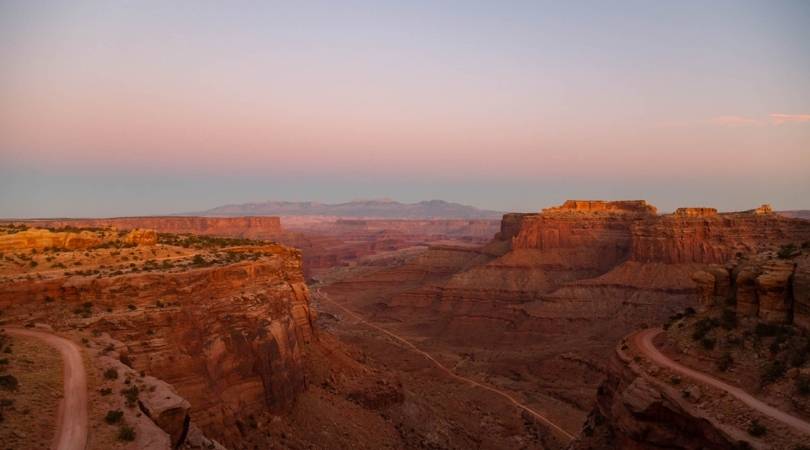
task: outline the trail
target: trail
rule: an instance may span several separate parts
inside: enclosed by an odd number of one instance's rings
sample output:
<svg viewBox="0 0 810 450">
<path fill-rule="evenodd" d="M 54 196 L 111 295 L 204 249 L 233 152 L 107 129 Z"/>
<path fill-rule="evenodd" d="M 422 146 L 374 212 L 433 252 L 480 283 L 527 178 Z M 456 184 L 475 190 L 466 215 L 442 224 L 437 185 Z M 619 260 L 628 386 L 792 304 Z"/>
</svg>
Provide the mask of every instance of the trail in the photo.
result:
<svg viewBox="0 0 810 450">
<path fill-rule="evenodd" d="M 50 333 L 19 328 L 5 328 L 6 332 L 11 335 L 35 338 L 40 340 L 59 351 L 63 359 L 64 371 L 64 397 L 60 403 L 57 416 L 57 424 L 53 448 L 57 450 L 84 450 L 87 442 L 87 378 L 80 350 L 75 343 Z"/>
<path fill-rule="evenodd" d="M 630 336 L 629 341 L 656 364 L 669 368 L 674 371 L 700 382 L 722 390 L 733 396 L 752 408 L 763 414 L 787 425 L 803 433 L 810 434 L 810 423 L 765 403 L 738 387 L 730 385 L 709 375 L 682 365 L 672 360 L 660 352 L 651 341 L 664 330 L 658 328 L 654 328 L 641 331 Z"/>
<path fill-rule="evenodd" d="M 436 367 L 450 377 L 459 381 L 465 382 L 471 385 L 488 391 L 498 395 L 505 399 L 516 407 L 526 412 L 558 433 L 563 436 L 566 440 L 570 441 L 574 439 L 574 435 L 568 432 L 553 422 L 545 416 L 521 402 L 507 392 L 458 374 L 441 363 L 428 353 L 420 349 L 415 345 L 406 339 L 388 330 L 369 322 L 354 312 L 335 301 L 330 299 L 327 294 L 323 293 L 319 290 L 317 292 L 320 298 L 334 305 L 356 320 L 396 340 L 433 363 Z"/>
</svg>

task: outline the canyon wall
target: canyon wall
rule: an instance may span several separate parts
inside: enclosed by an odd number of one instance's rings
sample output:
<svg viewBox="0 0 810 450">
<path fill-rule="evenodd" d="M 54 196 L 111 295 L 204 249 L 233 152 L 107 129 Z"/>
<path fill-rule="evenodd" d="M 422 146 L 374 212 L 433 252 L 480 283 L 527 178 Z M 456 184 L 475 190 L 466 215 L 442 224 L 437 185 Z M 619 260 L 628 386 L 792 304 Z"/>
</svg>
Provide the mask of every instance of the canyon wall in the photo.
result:
<svg viewBox="0 0 810 450">
<path fill-rule="evenodd" d="M 56 232 L 45 229 L 28 229 L 21 231 L 0 235 L 0 251 L 4 252 L 11 251 L 25 251 L 51 249 L 72 250 L 88 249 L 110 244 L 115 245 L 155 245 L 157 241 L 157 233 L 153 230 L 134 229 L 127 233 L 119 233 L 112 231 L 102 231 Z"/>
<path fill-rule="evenodd" d="M 701 305 L 704 309 L 731 304 L 735 305 L 736 313 L 741 317 L 755 317 L 764 322 L 783 324 L 793 324 L 810 330 L 810 253 L 805 249 L 795 249 L 793 254 L 784 250 L 765 252 L 751 255 L 723 266 L 710 266 L 693 274 L 693 279 L 699 286 Z"/>
<path fill-rule="evenodd" d="M 219 217 L 185 216 L 143 216 L 137 217 L 72 219 L 31 219 L 12 222 L 37 227 L 52 228 L 75 227 L 79 228 L 88 227 L 94 227 L 98 228 L 111 227 L 124 230 L 139 228 L 153 229 L 162 233 L 185 233 L 214 236 L 235 237 L 254 239 L 274 239 L 282 233 L 282 227 L 279 217 L 267 216 Z"/>
<path fill-rule="evenodd" d="M 682 393 L 683 389 L 668 385 L 647 374 L 638 363 L 618 349 L 609 362 L 607 376 L 598 389 L 596 403 L 589 415 L 578 438 L 569 446 L 568 450 L 592 450 L 613 448 L 627 450 L 642 450 L 662 448 L 679 449 L 705 449 L 730 450 L 745 448 L 740 442 L 751 438 L 739 430 L 726 427 L 697 407 L 693 400 Z"/>
<path fill-rule="evenodd" d="M 226 444 L 238 443 L 239 429 L 247 416 L 265 411 L 282 412 L 289 409 L 305 386 L 301 346 L 313 338 L 308 292 L 303 278 L 300 251 L 279 245 L 258 247 L 222 249 L 216 254 L 250 252 L 251 258 L 239 262 L 211 267 L 194 267 L 111 276 L 74 275 L 38 277 L 18 277 L 0 285 L 0 307 L 13 315 L 29 315 L 29 319 L 51 324 L 55 329 L 79 327 L 107 333 L 127 345 L 117 350 L 127 365 L 172 384 L 191 404 L 191 417 L 206 433 Z M 80 319 L 82 308 L 89 313 Z"/>
<path fill-rule="evenodd" d="M 792 243 L 801 243 L 810 240 L 810 222 L 798 219 L 787 218 L 770 212 L 768 207 L 762 207 L 756 210 L 736 213 L 719 213 L 709 208 L 681 208 L 675 214 L 661 216 L 651 220 L 640 221 L 633 228 L 632 260 L 642 262 L 724 264 L 737 256 L 761 251 L 769 247 Z"/>
</svg>

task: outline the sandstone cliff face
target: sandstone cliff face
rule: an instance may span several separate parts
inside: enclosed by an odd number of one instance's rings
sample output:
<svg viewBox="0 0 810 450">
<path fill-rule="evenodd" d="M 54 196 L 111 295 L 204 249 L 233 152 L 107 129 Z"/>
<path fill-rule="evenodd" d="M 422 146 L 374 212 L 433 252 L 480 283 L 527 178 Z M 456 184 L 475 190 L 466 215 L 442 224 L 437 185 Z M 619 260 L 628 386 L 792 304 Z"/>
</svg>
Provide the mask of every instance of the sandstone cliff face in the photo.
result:
<svg viewBox="0 0 810 450">
<path fill-rule="evenodd" d="M 55 231 L 35 228 L 9 234 L 0 234 L 0 251 L 20 251 L 50 249 L 73 250 L 87 249 L 107 244 L 116 243 L 128 245 L 155 245 L 157 241 L 157 233 L 153 230 L 135 229 L 121 236 L 117 232 L 109 230 L 92 231 L 88 230 L 76 231 Z"/>
<path fill-rule="evenodd" d="M 625 214 L 654 215 L 657 213 L 657 209 L 643 200 L 608 201 L 596 200 L 567 200 L 563 205 L 544 209 L 542 213 L 563 213 L 568 212 L 596 214 L 600 213 Z"/>
<path fill-rule="evenodd" d="M 674 388 L 646 375 L 640 366 L 618 350 L 611 360 L 607 377 L 599 388 L 596 404 L 583 427 L 580 437 L 571 444 L 568 450 L 593 450 L 611 448 L 627 450 L 641 450 L 661 448 L 698 450 L 708 448 L 720 450 L 740 449 L 738 442 L 746 437 L 736 430 L 731 430 L 719 424 L 686 399 L 679 389 Z"/>
<path fill-rule="evenodd" d="M 50 219 L 19 221 L 15 223 L 24 223 L 30 226 L 51 228 L 74 227 L 112 227 L 124 230 L 139 228 L 152 229 L 162 233 L 187 233 L 214 236 L 236 237 L 254 239 L 274 239 L 282 233 L 281 223 L 279 217 L 263 216 L 223 217 L 173 216 L 147 216 L 143 217 L 134 217 L 79 219 Z"/>
<path fill-rule="evenodd" d="M 810 240 L 810 222 L 787 218 L 775 214 L 750 212 L 718 214 L 693 213 L 689 213 L 661 216 L 651 220 L 639 221 L 632 229 L 632 260 L 644 262 L 724 264 L 739 255 L 758 252 L 769 247 L 790 243 L 799 243 Z"/>
<path fill-rule="evenodd" d="M 789 258 L 778 258 L 772 251 L 759 254 L 749 255 L 743 259 L 729 263 L 725 267 L 713 266 L 693 274 L 693 279 L 700 287 L 701 304 L 707 308 L 724 305 L 728 302 L 735 304 L 738 317 L 755 317 L 767 323 L 795 324 L 806 329 L 810 324 L 810 293 L 808 289 L 808 269 L 810 258 L 810 253 L 802 252 Z"/>
<path fill-rule="evenodd" d="M 144 371 L 173 385 L 181 396 L 191 403 L 191 417 L 206 433 L 227 444 L 238 442 L 239 419 L 266 411 L 281 412 L 289 409 L 305 386 L 300 347 L 313 337 L 308 292 L 302 274 L 300 252 L 281 246 L 267 246 L 248 250 L 262 255 L 251 260 L 222 266 L 153 273 L 141 273 L 107 277 L 78 276 L 9 282 L 0 287 L 0 306 L 9 310 L 46 304 L 32 313 L 42 321 L 51 323 L 57 328 L 68 325 L 66 321 L 80 320 L 82 327 L 109 333 L 113 338 L 126 343 L 126 348 L 118 349 L 135 371 Z M 90 305 L 95 314 L 85 319 L 75 319 L 64 311 L 58 314 L 53 308 L 73 309 L 83 304 Z M 44 304 L 46 297 L 57 300 Z"/>
</svg>

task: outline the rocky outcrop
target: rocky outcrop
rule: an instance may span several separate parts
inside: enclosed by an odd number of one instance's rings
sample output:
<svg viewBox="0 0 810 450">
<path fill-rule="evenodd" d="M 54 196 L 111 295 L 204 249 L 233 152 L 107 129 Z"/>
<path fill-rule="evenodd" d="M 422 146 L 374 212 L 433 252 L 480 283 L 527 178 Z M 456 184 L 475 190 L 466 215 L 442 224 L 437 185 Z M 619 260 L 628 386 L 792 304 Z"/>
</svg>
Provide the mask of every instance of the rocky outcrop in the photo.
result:
<svg viewBox="0 0 810 450">
<path fill-rule="evenodd" d="M 35 228 L 13 233 L 0 235 L 0 251 L 20 251 L 49 249 L 62 250 L 75 250 L 88 249 L 108 244 L 129 245 L 133 246 L 140 245 L 148 246 L 157 244 L 157 233 L 153 230 L 136 229 L 122 235 L 112 230 L 53 231 L 46 229 L 39 229 Z"/>
<path fill-rule="evenodd" d="M 806 328 L 810 325 L 810 293 L 808 293 L 808 264 L 810 254 L 803 252 L 792 258 L 777 258 L 771 251 L 759 254 L 749 255 L 744 259 L 730 263 L 726 267 L 714 266 L 694 272 L 691 277 L 698 286 L 701 305 L 707 308 L 729 304 L 736 304 L 736 311 L 739 317 L 755 317 L 762 321 L 770 323 L 791 324 Z"/>
<path fill-rule="evenodd" d="M 717 215 L 717 211 L 715 208 L 701 207 L 683 207 L 677 208 L 673 215 L 681 217 L 709 217 Z"/>
<path fill-rule="evenodd" d="M 643 262 L 724 264 L 741 255 L 759 252 L 772 247 L 790 243 L 800 243 L 810 240 L 810 222 L 788 218 L 773 214 L 752 212 L 714 214 L 696 213 L 685 213 L 661 216 L 652 219 L 637 222 L 632 228 L 632 260 Z"/>
<path fill-rule="evenodd" d="M 796 268 L 793 274 L 793 294 L 794 306 L 793 311 L 794 313 L 793 320 L 796 325 L 804 328 L 810 330 L 810 255 L 803 255 L 796 259 Z"/>
<path fill-rule="evenodd" d="M 722 425 L 689 400 L 699 396 L 696 386 L 677 389 L 647 375 L 642 367 L 623 353 L 621 349 L 617 349 L 617 353 L 612 357 L 606 379 L 599 388 L 595 406 L 588 417 L 579 437 L 569 446 L 569 450 L 593 450 L 611 448 L 629 450 L 641 450 L 662 448 L 692 450 L 708 448 L 722 450 L 740 449 L 740 441 L 744 439 L 751 440 L 739 431 Z M 681 392 L 686 390 L 695 392 L 687 396 Z"/>
<path fill-rule="evenodd" d="M 128 230 L 140 228 L 152 229 L 162 233 L 174 233 L 181 234 L 186 233 L 212 236 L 235 237 L 254 239 L 274 239 L 282 233 L 282 227 L 279 217 L 267 216 L 219 217 L 183 216 L 144 216 L 136 217 L 78 219 L 49 219 L 13 221 L 36 227 L 53 228 L 76 227 L 83 228 L 87 227 L 102 228 L 111 227 L 122 230 Z"/>
<path fill-rule="evenodd" d="M 35 319 L 52 324 L 56 329 L 79 326 L 107 333 L 127 346 L 118 350 L 132 368 L 170 383 L 191 405 L 191 415 L 204 432 L 227 444 L 238 441 L 238 421 L 246 416 L 267 411 L 279 413 L 289 409 L 306 385 L 302 366 L 302 345 L 313 338 L 308 293 L 302 274 L 300 252 L 280 245 L 228 249 L 234 252 L 250 251 L 255 256 L 245 261 L 221 266 L 193 268 L 186 270 L 127 274 L 119 276 L 78 276 L 9 282 L 0 287 L 0 305 L 9 311 L 45 304 L 45 298 L 56 299 L 46 307 L 29 312 Z M 167 423 L 166 429 L 175 434 L 179 411 L 171 406 L 155 403 L 145 409 L 157 423 Z M 67 312 L 81 307 L 94 313 L 82 319 Z M 51 308 L 64 308 L 58 313 Z"/>
<path fill-rule="evenodd" d="M 598 213 L 621 214 L 644 215 L 656 215 L 657 209 L 643 200 L 610 201 L 594 200 L 568 200 L 562 205 L 543 209 L 543 214 L 556 213 L 565 213 L 569 212 L 578 213 Z"/>
</svg>

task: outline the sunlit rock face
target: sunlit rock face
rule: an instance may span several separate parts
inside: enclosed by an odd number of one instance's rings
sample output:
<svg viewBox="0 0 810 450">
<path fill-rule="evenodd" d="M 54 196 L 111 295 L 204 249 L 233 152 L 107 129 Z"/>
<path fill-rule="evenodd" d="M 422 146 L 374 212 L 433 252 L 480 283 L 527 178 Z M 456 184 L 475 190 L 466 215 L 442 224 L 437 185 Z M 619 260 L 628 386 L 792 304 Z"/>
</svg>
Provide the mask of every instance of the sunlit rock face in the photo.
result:
<svg viewBox="0 0 810 450">
<path fill-rule="evenodd" d="M 170 383 L 191 405 L 190 416 L 207 434 L 227 444 L 238 441 L 240 422 L 250 415 L 268 411 L 279 413 L 290 410 L 306 383 L 302 362 L 302 345 L 314 338 L 308 291 L 303 277 L 300 251 L 283 246 L 269 245 L 219 250 L 236 254 L 249 251 L 250 259 L 207 267 L 186 266 L 159 271 L 96 276 L 77 275 L 39 279 L 19 278 L 0 286 L 0 307 L 24 308 L 26 304 L 65 308 L 65 314 L 38 317 L 34 310 L 31 317 L 54 325 L 56 329 L 80 327 L 107 333 L 127 346 L 119 350 L 128 365 Z M 93 314 L 82 320 L 68 311 L 81 310 L 83 305 L 92 305 Z"/>
<path fill-rule="evenodd" d="M 186 233 L 213 236 L 223 236 L 256 239 L 272 239 L 277 237 L 283 232 L 279 217 L 267 216 L 219 217 L 183 216 L 144 216 L 138 217 L 70 219 L 14 221 L 18 223 L 24 223 L 30 226 L 52 228 L 75 227 L 112 227 L 122 230 L 128 230 L 138 228 L 152 229 L 162 233 Z"/>
</svg>

